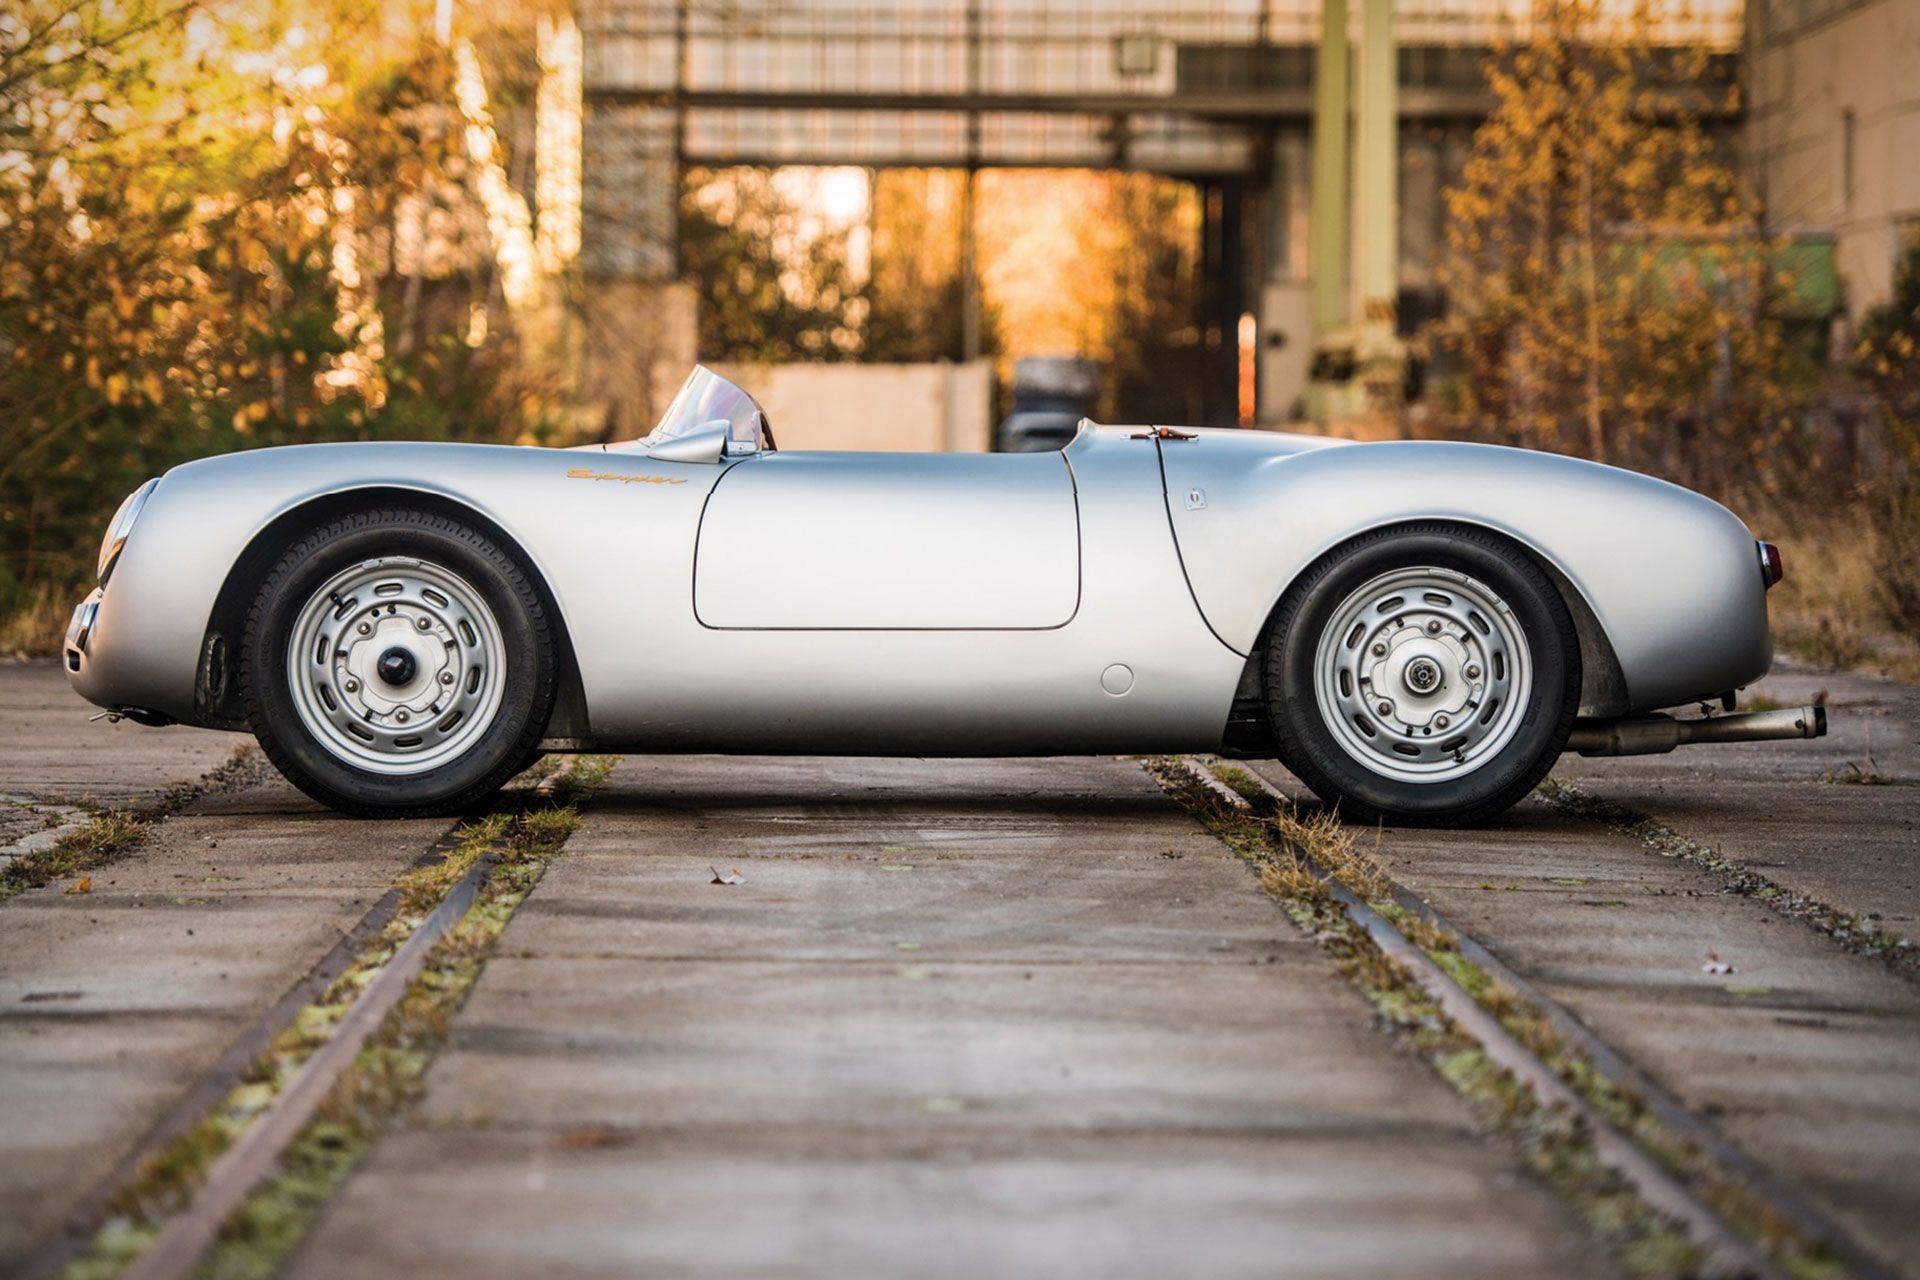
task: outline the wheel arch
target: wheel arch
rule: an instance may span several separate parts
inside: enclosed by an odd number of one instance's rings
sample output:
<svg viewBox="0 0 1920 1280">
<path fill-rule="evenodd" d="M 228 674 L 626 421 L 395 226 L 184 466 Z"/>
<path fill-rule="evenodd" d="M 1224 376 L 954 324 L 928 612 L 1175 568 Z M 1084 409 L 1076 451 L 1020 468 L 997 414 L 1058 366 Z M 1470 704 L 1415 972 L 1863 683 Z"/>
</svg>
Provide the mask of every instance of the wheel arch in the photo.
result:
<svg viewBox="0 0 1920 1280">
<path fill-rule="evenodd" d="M 245 717 L 233 671 L 246 614 L 261 579 L 295 535 L 350 513 L 384 505 L 402 505 L 466 522 L 496 542 L 523 566 L 552 622 L 558 670 L 558 690 L 548 730 L 548 738 L 584 739 L 590 736 L 583 688 L 567 619 L 542 568 L 523 543 L 495 519 L 469 503 L 441 492 L 388 482 L 347 487 L 300 501 L 275 515 L 254 534 L 233 561 L 214 600 L 196 673 L 195 702 L 205 724 L 244 730 Z"/>
<path fill-rule="evenodd" d="M 1582 675 L 1579 715 L 1602 717 L 1624 715 L 1629 707 L 1626 681 L 1611 639 L 1582 590 L 1561 565 L 1534 540 L 1493 522 L 1438 515 L 1434 516 L 1398 516 L 1351 530 L 1300 566 L 1274 593 L 1241 682 L 1244 693 L 1253 679 L 1253 696 L 1261 696 L 1261 676 L 1279 608 L 1297 581 L 1362 539 L 1417 527 L 1438 527 L 1491 533 L 1513 544 L 1550 579 L 1572 618 L 1579 640 Z"/>
</svg>

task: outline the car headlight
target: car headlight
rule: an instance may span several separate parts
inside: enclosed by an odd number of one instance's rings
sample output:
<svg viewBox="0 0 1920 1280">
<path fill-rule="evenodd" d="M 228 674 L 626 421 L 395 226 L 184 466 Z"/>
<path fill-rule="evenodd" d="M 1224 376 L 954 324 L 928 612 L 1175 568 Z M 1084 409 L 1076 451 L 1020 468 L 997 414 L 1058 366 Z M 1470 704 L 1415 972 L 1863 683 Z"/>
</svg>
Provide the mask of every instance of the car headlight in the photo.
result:
<svg viewBox="0 0 1920 1280">
<path fill-rule="evenodd" d="M 155 478 L 148 480 L 125 498 L 116 511 L 103 537 L 97 564 L 97 580 L 104 585 L 122 550 L 132 527 L 159 480 Z"/>
</svg>

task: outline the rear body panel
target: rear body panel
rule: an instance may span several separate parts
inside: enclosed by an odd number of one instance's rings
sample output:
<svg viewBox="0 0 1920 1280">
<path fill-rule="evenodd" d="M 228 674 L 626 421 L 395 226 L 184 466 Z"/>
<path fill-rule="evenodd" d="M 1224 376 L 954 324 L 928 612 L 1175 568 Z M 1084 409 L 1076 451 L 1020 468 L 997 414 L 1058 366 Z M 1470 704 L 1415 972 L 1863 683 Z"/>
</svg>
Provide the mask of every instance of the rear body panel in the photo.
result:
<svg viewBox="0 0 1920 1280">
<path fill-rule="evenodd" d="M 1753 536 L 1731 512 L 1700 495 L 1643 475 L 1553 454 L 1452 442 L 1397 442 L 1305 449 L 1299 439 L 1238 432 L 1200 432 L 1195 439 L 1162 442 L 1171 519 L 1196 600 L 1216 634 L 1238 652 L 1251 653 L 1286 587 L 1326 552 L 1368 530 L 1419 520 L 1444 520 L 1502 532 L 1533 552 L 1586 604 L 1612 644 L 1632 712 L 1672 706 L 1745 685 L 1765 673 L 1771 663 L 1765 597 Z"/>
</svg>

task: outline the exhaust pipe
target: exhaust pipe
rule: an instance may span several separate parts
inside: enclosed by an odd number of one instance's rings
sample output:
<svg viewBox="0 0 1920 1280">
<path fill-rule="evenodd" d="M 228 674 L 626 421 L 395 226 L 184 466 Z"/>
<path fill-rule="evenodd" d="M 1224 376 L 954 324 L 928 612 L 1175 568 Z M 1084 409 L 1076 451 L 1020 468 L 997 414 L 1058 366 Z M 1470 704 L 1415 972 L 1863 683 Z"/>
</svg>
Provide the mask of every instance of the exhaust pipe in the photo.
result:
<svg viewBox="0 0 1920 1280">
<path fill-rule="evenodd" d="M 1725 743 L 1824 737 L 1828 731 L 1825 707 L 1809 705 L 1797 708 L 1690 719 L 1657 714 L 1612 721 L 1577 721 L 1565 749 L 1586 756 L 1619 756 L 1667 753 L 1680 745 L 1695 743 Z"/>
</svg>

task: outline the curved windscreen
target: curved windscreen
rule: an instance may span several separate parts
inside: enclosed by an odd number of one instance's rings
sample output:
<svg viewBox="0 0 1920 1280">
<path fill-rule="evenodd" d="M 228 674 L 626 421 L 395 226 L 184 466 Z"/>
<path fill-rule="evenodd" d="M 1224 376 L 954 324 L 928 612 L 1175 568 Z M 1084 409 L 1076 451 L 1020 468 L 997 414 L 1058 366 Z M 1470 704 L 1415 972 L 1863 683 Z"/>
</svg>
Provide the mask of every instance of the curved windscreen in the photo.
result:
<svg viewBox="0 0 1920 1280">
<path fill-rule="evenodd" d="M 756 447 L 765 447 L 765 414 L 749 393 L 704 366 L 696 366 L 682 385 L 652 431 L 641 443 L 647 446 L 658 445 L 713 423 L 723 421 L 730 427 L 729 438 L 736 441 L 750 441 Z"/>
</svg>

